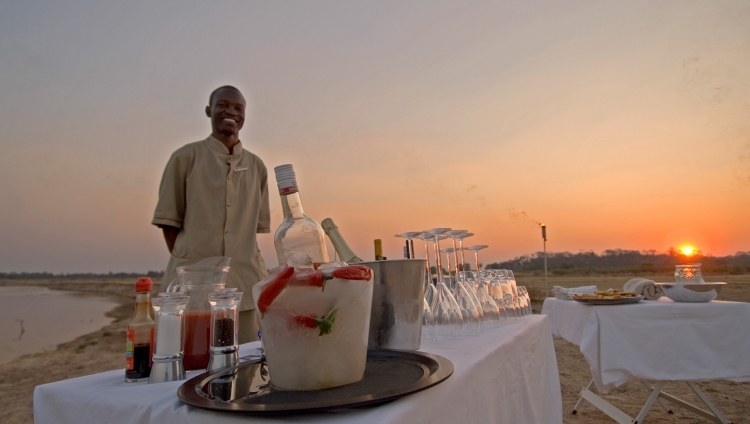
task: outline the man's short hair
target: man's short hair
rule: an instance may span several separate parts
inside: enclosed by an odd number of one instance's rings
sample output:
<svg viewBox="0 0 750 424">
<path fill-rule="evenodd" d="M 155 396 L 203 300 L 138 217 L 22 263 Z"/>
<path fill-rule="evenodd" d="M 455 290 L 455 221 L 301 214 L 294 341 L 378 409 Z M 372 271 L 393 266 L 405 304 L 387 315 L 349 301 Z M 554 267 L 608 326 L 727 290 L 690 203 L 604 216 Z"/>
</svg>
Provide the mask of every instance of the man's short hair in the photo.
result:
<svg viewBox="0 0 750 424">
<path fill-rule="evenodd" d="M 211 106 L 214 97 L 216 93 L 224 89 L 231 89 L 236 91 L 241 94 L 240 90 L 233 86 L 229 85 L 225 85 L 220 87 L 219 87 L 212 91 L 209 97 L 209 106 Z"/>
</svg>

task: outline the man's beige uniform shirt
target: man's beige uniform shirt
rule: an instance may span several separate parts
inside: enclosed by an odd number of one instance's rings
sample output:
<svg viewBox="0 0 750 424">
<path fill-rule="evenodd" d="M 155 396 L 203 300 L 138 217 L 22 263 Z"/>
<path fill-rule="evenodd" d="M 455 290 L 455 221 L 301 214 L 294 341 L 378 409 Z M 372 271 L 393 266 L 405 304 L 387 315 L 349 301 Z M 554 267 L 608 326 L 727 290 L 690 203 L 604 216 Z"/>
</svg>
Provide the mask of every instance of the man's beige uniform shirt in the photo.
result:
<svg viewBox="0 0 750 424">
<path fill-rule="evenodd" d="M 256 233 L 270 233 L 270 217 L 266 167 L 259 157 L 243 149 L 240 143 L 234 144 L 232 153 L 216 138 L 210 136 L 205 140 L 188 144 L 174 152 L 166 166 L 159 189 L 159 197 L 152 224 L 159 226 L 165 225 L 180 228 L 160 289 L 164 291 L 169 283 L 176 277 L 176 268 L 196 263 L 206 258 L 216 256 L 231 256 L 227 287 L 235 287 L 244 294 L 239 310 L 254 309 L 252 286 L 267 276 L 267 269 L 256 244 Z"/>
</svg>

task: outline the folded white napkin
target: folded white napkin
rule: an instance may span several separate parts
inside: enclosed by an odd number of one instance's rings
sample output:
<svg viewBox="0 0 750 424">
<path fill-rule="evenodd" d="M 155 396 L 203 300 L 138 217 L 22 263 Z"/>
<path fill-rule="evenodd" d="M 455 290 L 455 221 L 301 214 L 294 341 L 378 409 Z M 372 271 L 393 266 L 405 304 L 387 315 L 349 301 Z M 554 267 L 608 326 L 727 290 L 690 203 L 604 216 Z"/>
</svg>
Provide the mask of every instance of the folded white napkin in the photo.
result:
<svg viewBox="0 0 750 424">
<path fill-rule="evenodd" d="M 559 286 L 554 286 L 552 290 L 556 298 L 561 299 L 568 300 L 572 300 L 571 296 L 574 294 L 585 294 L 583 293 L 594 294 L 597 290 L 597 286 L 593 285 L 589 286 L 585 286 L 573 288 L 566 288 Z"/>
<path fill-rule="evenodd" d="M 655 285 L 653 280 L 641 278 L 634 278 L 625 283 L 624 287 L 624 291 L 629 292 L 634 292 L 639 295 L 643 295 L 646 300 L 658 300 L 663 294 L 661 288 Z"/>
</svg>

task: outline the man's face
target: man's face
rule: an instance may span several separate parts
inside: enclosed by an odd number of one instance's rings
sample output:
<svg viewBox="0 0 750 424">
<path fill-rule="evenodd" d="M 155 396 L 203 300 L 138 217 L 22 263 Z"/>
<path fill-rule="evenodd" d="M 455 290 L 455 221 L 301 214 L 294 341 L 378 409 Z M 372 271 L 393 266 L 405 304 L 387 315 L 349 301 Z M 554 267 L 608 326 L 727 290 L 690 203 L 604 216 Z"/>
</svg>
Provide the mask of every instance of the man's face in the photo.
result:
<svg viewBox="0 0 750 424">
<path fill-rule="evenodd" d="M 212 130 L 227 137 L 232 136 L 237 134 L 244 124 L 246 103 L 244 98 L 238 90 L 228 89 L 222 89 L 215 93 L 210 105 L 206 107 L 206 114 L 211 120 L 212 126 Z"/>
</svg>

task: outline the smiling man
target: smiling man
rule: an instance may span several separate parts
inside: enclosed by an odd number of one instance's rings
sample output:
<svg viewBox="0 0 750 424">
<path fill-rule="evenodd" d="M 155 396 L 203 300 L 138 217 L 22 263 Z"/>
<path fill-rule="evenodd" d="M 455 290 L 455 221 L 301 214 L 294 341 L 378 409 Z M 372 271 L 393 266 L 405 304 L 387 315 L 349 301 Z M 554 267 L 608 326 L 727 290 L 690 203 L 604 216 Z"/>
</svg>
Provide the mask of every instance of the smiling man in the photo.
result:
<svg viewBox="0 0 750 424">
<path fill-rule="evenodd" d="M 204 140 L 185 145 L 173 153 L 166 166 L 159 189 L 159 197 L 152 223 L 161 228 L 171 256 L 159 291 L 165 291 L 166 287 L 176 276 L 176 267 L 193 264 L 212 256 L 232 257 L 227 287 L 235 287 L 244 294 L 240 308 L 239 337 L 241 343 L 257 340 L 257 325 L 251 288 L 268 274 L 256 242 L 256 233 L 270 233 L 270 218 L 266 168 L 261 159 L 243 148 L 238 134 L 244 123 L 246 102 L 239 90 L 231 86 L 222 86 L 211 92 L 205 111 L 211 122 L 212 134 Z"/>
</svg>

